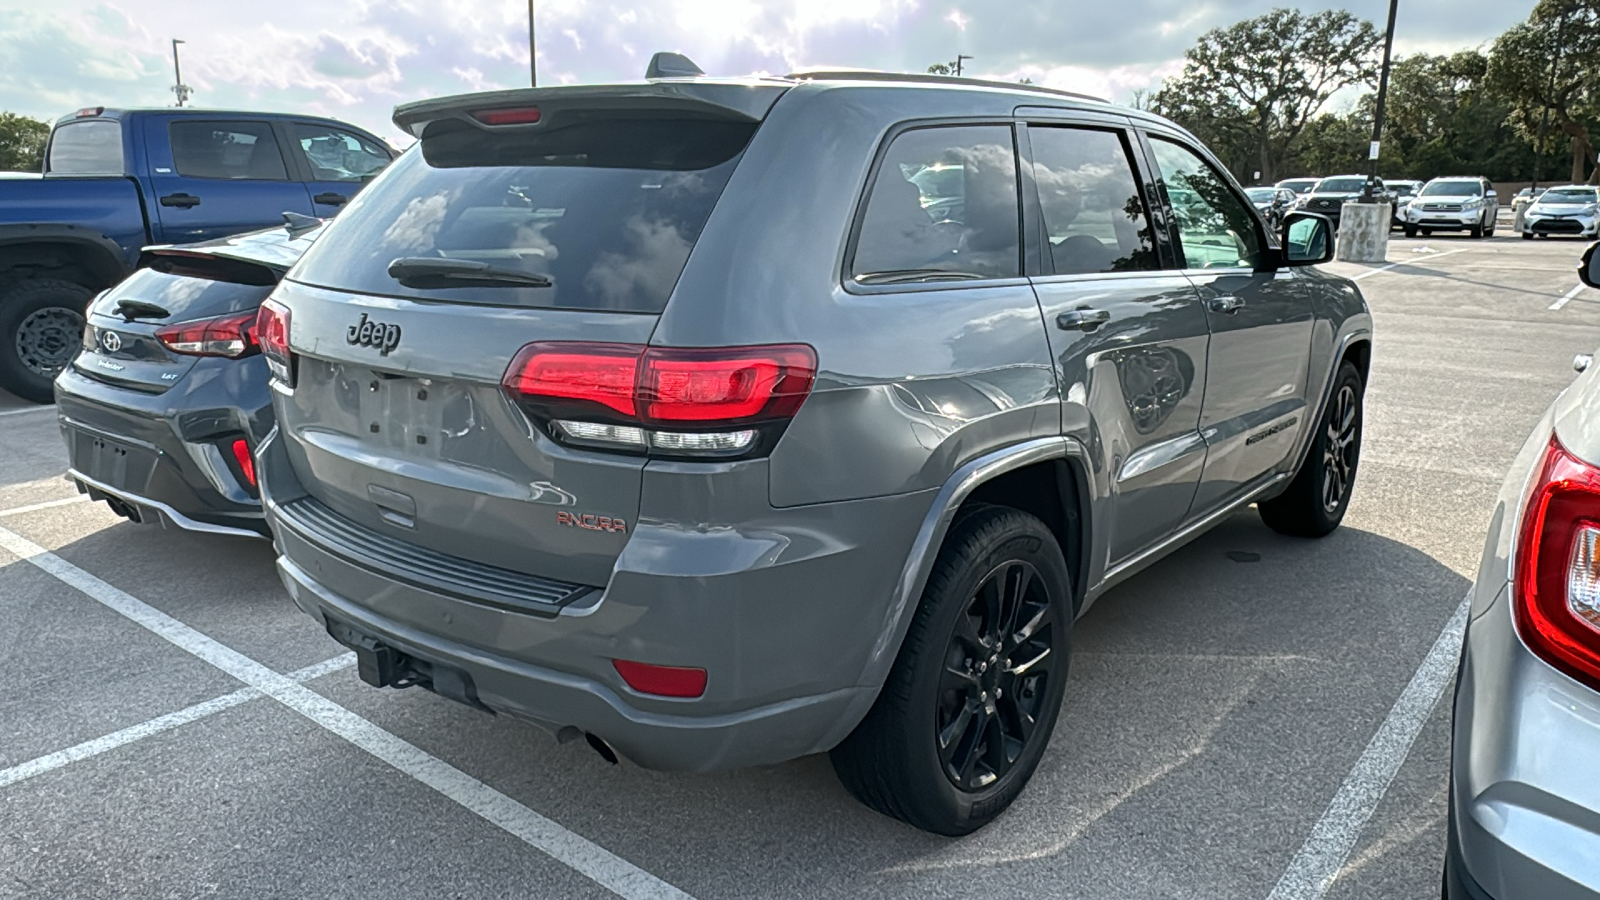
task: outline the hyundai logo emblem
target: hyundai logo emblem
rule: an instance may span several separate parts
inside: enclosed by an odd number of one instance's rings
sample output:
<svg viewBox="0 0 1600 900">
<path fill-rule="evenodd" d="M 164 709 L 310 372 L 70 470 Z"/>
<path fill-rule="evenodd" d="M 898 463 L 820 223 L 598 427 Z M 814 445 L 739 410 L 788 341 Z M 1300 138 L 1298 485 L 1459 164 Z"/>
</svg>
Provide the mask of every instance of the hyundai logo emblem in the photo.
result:
<svg viewBox="0 0 1600 900">
<path fill-rule="evenodd" d="M 123 342 L 119 334 L 112 331 L 105 331 L 101 333 L 101 343 L 105 350 L 109 352 L 116 352 L 121 349 Z"/>
</svg>

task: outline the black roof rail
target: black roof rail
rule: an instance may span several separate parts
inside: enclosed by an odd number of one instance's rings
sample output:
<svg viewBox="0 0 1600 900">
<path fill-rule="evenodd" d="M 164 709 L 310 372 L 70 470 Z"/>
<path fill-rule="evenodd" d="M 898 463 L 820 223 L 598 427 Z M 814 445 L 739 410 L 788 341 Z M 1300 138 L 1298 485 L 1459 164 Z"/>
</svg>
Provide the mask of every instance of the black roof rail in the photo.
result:
<svg viewBox="0 0 1600 900">
<path fill-rule="evenodd" d="M 939 75 L 928 73 L 908 73 L 871 70 L 833 69 L 807 69 L 790 73 L 784 77 L 796 80 L 823 81 L 832 80 L 871 81 L 902 83 L 944 84 L 1005 89 L 1046 94 L 1099 103 L 1110 103 L 1105 99 L 1091 95 L 1036 85 L 975 78 Z"/>
</svg>

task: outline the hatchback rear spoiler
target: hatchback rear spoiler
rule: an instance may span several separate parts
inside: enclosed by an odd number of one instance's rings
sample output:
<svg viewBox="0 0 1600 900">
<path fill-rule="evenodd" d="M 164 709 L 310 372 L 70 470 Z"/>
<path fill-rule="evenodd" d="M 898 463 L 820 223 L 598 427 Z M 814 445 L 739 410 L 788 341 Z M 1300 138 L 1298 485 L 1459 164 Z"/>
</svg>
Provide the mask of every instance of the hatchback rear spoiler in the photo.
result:
<svg viewBox="0 0 1600 900">
<path fill-rule="evenodd" d="M 398 128 L 419 138 L 430 123 L 450 119 L 465 122 L 488 131 L 500 128 L 537 127 L 537 121 L 547 121 L 553 113 L 577 110 L 625 113 L 631 110 L 655 112 L 675 112 L 694 117 L 754 123 L 762 120 L 779 97 L 794 84 L 786 80 L 770 80 L 693 78 L 628 84 L 557 86 L 468 94 L 402 104 L 394 109 L 393 122 Z M 504 114 L 504 124 L 485 124 L 484 118 L 494 119 L 496 113 Z M 517 113 L 531 113 L 518 119 Z"/>
</svg>

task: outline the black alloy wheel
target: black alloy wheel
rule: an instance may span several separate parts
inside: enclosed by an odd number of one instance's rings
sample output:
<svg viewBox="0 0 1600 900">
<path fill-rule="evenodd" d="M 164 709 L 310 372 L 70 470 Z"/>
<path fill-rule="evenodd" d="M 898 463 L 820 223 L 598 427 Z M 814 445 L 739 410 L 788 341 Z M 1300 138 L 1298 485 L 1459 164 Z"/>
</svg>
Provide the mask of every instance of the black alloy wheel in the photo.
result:
<svg viewBox="0 0 1600 900">
<path fill-rule="evenodd" d="M 1295 476 L 1281 494 L 1256 504 L 1263 522 L 1274 530 L 1287 535 L 1315 538 L 1328 535 L 1338 527 L 1348 509 L 1359 466 L 1363 417 L 1364 381 L 1360 372 L 1350 361 L 1344 361 L 1336 372 L 1323 414 L 1310 437 L 1310 444 Z"/>
<path fill-rule="evenodd" d="M 1340 384 L 1325 425 L 1327 433 L 1322 444 L 1324 469 L 1322 501 L 1324 510 L 1331 514 L 1339 511 L 1343 506 L 1354 480 L 1359 444 L 1358 424 L 1359 402 L 1355 385 Z"/>
</svg>

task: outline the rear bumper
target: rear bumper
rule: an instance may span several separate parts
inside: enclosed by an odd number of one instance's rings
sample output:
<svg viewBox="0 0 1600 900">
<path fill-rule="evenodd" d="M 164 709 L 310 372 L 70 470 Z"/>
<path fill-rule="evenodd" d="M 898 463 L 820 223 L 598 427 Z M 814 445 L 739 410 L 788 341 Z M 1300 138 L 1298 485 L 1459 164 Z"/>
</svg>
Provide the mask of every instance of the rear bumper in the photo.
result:
<svg viewBox="0 0 1600 900">
<path fill-rule="evenodd" d="M 401 577 L 387 564 L 320 541 L 284 512 L 305 497 L 277 434 L 258 453 L 267 513 L 275 528 L 279 572 L 298 606 L 321 623 L 347 627 L 422 662 L 464 673 L 470 680 L 468 700 L 556 731 L 569 726 L 593 734 L 642 767 L 678 771 L 708 771 L 772 763 L 827 750 L 847 736 L 870 708 L 879 687 L 869 675 L 897 621 L 894 590 L 914 538 L 935 497 L 931 492 L 783 509 L 767 506 L 759 521 L 674 523 L 642 513 L 606 584 L 545 608 L 517 608 L 431 587 L 425 577 Z M 702 668 L 708 672 L 704 697 L 677 699 L 640 694 L 624 683 L 612 664 L 617 659 Z M 677 474 L 678 465 L 658 474 L 662 496 L 673 496 L 687 484 L 705 488 L 706 472 Z M 764 499 L 767 471 L 748 466 L 725 477 L 757 479 Z M 461 691 L 439 689 L 439 693 L 462 700 Z M 747 497 L 746 483 L 729 492 Z"/>
<path fill-rule="evenodd" d="M 194 531 L 262 537 L 268 534 L 261 506 L 236 474 L 223 448 L 239 436 L 257 448 L 272 424 L 272 414 L 263 365 L 258 392 L 242 378 L 202 378 L 191 386 L 192 374 L 162 394 L 148 394 L 98 382 L 69 368 L 55 381 L 59 420 L 69 457 L 69 477 L 96 501 L 110 499 L 135 511 L 140 520 Z M 236 367 L 258 361 L 202 360 Z"/>
<path fill-rule="evenodd" d="M 1450 789 L 1451 849 L 1463 897 L 1507 899 L 1530 897 L 1546 900 L 1600 900 L 1600 778 L 1595 777 L 1591 761 L 1600 755 L 1600 694 L 1570 679 L 1531 654 L 1514 631 L 1507 587 L 1502 584 L 1474 588 L 1493 597 L 1477 596 L 1473 608 L 1488 608 L 1469 624 L 1455 698 Z"/>
</svg>

